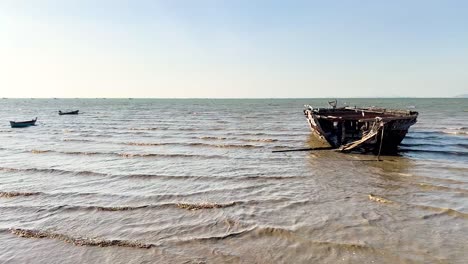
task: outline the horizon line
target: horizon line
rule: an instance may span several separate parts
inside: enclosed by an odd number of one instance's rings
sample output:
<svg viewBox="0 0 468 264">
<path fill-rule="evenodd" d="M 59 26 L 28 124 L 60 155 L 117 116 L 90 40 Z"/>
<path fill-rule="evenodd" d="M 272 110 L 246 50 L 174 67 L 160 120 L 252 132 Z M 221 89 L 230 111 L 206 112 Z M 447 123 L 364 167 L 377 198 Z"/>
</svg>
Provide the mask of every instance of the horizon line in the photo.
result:
<svg viewBox="0 0 468 264">
<path fill-rule="evenodd" d="M 365 97 L 335 97 L 332 96 L 328 97 L 3 97 L 0 99 L 122 99 L 126 100 L 131 99 L 179 99 L 183 100 L 198 99 L 208 99 L 213 100 L 220 99 L 218 100 L 234 99 L 238 100 L 240 99 L 244 100 L 249 99 L 255 100 L 256 99 L 461 99 L 465 98 L 463 97 L 454 96 L 450 97 L 414 97 L 410 96 L 406 97 L 402 96 L 396 97 L 371 97 L 373 96 Z"/>
</svg>

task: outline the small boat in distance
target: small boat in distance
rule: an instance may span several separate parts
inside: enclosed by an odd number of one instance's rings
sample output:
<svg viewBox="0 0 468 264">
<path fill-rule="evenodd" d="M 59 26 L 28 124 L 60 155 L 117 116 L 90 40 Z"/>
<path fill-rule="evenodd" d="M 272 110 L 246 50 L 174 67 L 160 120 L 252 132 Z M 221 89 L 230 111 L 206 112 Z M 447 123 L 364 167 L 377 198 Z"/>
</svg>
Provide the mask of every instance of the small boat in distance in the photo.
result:
<svg viewBox="0 0 468 264">
<path fill-rule="evenodd" d="M 34 126 L 37 120 L 37 116 L 35 119 L 28 121 L 22 121 L 18 122 L 14 121 L 10 121 L 10 124 L 12 128 L 20 128 L 25 127 Z"/>
<path fill-rule="evenodd" d="M 59 115 L 77 115 L 79 112 L 79 110 L 72 111 L 68 112 L 63 112 L 60 110 L 58 111 Z"/>
<path fill-rule="evenodd" d="M 385 153 L 386 154 L 395 154 L 398 150 L 398 146 L 404 138 L 411 126 L 416 123 L 418 112 L 406 110 L 394 110 L 372 107 L 365 108 L 349 107 L 336 107 L 336 100 L 329 103 L 332 108 L 316 108 L 306 105 L 304 112 L 313 133 L 322 143 L 325 143 L 338 150 L 344 152 L 356 151 L 365 152 L 372 152 L 375 154 Z"/>
</svg>

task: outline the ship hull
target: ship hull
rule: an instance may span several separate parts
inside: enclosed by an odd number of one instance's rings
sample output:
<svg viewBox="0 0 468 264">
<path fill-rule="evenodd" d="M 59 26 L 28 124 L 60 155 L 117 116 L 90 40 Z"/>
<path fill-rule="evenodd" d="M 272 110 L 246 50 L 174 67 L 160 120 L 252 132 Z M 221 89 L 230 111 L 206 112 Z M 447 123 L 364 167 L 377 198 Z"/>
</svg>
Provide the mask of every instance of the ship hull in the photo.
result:
<svg viewBox="0 0 468 264">
<path fill-rule="evenodd" d="M 406 135 L 411 126 L 416 123 L 418 113 L 411 111 L 376 109 L 361 108 L 359 109 L 317 109 L 309 108 L 304 111 L 313 135 L 321 142 L 326 143 L 332 147 L 344 152 L 356 151 L 363 152 L 368 152 L 378 154 L 394 154 L 398 152 L 398 147 Z"/>
</svg>

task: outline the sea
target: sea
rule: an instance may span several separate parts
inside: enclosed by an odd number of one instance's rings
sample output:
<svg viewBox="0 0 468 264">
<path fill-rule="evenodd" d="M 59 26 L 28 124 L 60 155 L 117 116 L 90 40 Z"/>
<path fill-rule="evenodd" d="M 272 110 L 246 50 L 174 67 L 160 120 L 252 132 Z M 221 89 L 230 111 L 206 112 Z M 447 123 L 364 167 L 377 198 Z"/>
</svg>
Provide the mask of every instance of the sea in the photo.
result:
<svg viewBox="0 0 468 264">
<path fill-rule="evenodd" d="M 443 99 L 400 98 L 370 99 L 338 99 L 338 105 L 373 106 L 419 111 L 419 118 L 402 143 L 398 155 L 381 157 L 381 162 L 372 155 L 339 153 L 332 150 L 280 152 L 274 150 L 310 148 L 315 144 L 303 112 L 304 106 L 328 107 L 328 99 L 0 99 L 0 263 L 468 263 L 468 98 Z M 10 128 L 9 120 L 23 121 L 38 118 L 36 126 L 24 128 Z M 59 116 L 58 111 L 79 110 L 81 114 Z"/>
</svg>

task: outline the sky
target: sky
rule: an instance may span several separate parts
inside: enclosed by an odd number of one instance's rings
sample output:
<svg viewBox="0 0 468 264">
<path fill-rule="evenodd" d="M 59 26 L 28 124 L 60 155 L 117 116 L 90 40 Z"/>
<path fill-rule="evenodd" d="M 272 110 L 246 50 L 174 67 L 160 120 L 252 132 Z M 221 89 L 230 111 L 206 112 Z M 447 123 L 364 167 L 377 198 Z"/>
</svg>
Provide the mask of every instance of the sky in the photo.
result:
<svg viewBox="0 0 468 264">
<path fill-rule="evenodd" d="M 217 0 L 99 0 L 0 0 L 0 97 L 164 98 L 309 98 L 332 97 L 449 97 L 468 93 L 468 1 L 433 0 L 351 1 Z"/>
</svg>

